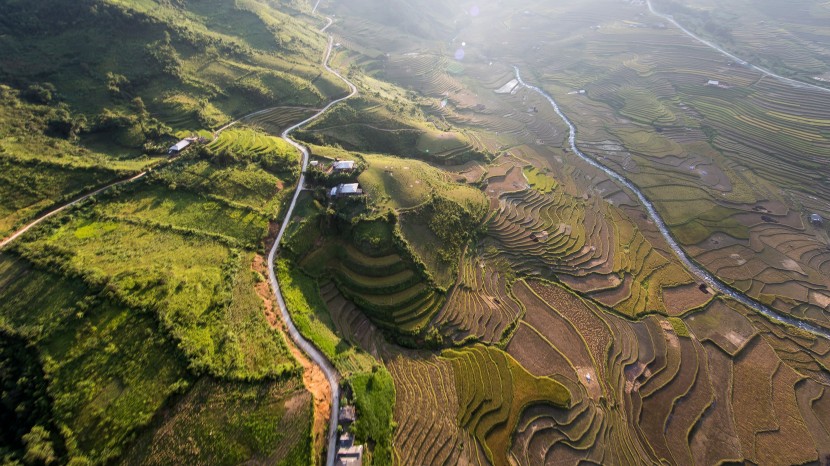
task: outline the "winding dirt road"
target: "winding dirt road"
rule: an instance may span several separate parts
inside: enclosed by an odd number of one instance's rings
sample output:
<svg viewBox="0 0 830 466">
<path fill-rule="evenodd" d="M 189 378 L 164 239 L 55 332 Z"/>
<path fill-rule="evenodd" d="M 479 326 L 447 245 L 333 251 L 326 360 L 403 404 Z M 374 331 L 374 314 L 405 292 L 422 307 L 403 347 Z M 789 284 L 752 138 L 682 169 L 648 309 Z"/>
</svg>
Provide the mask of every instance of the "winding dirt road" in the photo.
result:
<svg viewBox="0 0 830 466">
<path fill-rule="evenodd" d="M 116 186 L 122 185 L 134 182 L 143 178 L 151 172 L 153 168 L 149 168 L 127 179 L 116 181 L 99 188 L 94 191 L 87 194 L 83 195 L 68 203 L 58 207 L 43 214 L 13 233 L 13 234 L 0 242 L 0 250 L 1 250 L 31 229 L 49 218 L 71 207 L 79 204 L 96 195 L 106 191 Z M 226 125 L 213 132 L 213 140 L 215 141 L 223 131 L 237 124 L 243 120 L 271 110 L 272 109 L 264 109 L 245 116 Z M 161 165 L 168 164 L 177 159 L 179 157 L 172 157 L 163 162 Z"/>
<path fill-rule="evenodd" d="M 92 192 L 84 195 L 70 202 L 45 213 L 39 217 L 15 232 L 12 235 L 0 242 L 0 250 L 4 248 L 18 238 L 37 225 L 51 217 L 63 211 L 113 187 L 133 182 L 142 178 L 148 174 L 152 169 L 148 169 L 130 178 L 111 183 Z"/>
</svg>

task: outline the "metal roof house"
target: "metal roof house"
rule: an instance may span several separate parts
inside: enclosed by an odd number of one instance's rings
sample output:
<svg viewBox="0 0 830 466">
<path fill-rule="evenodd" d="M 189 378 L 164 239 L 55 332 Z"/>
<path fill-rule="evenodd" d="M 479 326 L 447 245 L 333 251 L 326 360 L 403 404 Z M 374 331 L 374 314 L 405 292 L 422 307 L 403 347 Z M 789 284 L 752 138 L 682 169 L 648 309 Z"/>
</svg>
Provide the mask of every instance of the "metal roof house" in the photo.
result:
<svg viewBox="0 0 830 466">
<path fill-rule="evenodd" d="M 335 464 L 337 466 L 362 466 L 363 454 L 363 445 L 360 445 L 347 448 L 340 449 L 336 457 Z"/>
<path fill-rule="evenodd" d="M 168 154 L 172 155 L 177 154 L 192 144 L 192 139 L 184 139 L 171 146 L 168 150 Z"/>
<path fill-rule="evenodd" d="M 330 192 L 330 197 L 334 198 L 339 197 L 345 196 L 362 195 L 364 191 L 360 188 L 358 183 L 350 183 L 348 184 L 341 184 L 336 187 L 332 188 Z"/>
<path fill-rule="evenodd" d="M 333 164 L 333 169 L 336 171 L 349 171 L 354 169 L 355 167 L 355 162 L 353 161 L 347 160 L 349 161 L 338 161 Z"/>
<path fill-rule="evenodd" d="M 364 445 L 355 445 L 355 438 L 353 434 L 346 429 L 356 421 L 356 408 L 352 405 L 345 405 L 340 408 L 338 419 L 338 424 L 344 427 L 344 431 L 339 437 L 336 447 L 336 451 L 335 466 L 362 466 L 364 449 Z"/>
</svg>

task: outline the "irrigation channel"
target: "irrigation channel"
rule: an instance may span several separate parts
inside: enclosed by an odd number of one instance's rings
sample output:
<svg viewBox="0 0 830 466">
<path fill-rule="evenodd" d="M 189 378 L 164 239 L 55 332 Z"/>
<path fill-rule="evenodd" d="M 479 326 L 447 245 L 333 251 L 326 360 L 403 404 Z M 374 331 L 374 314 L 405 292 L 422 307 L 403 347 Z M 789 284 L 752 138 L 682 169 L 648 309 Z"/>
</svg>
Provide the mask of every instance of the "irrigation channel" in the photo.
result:
<svg viewBox="0 0 830 466">
<path fill-rule="evenodd" d="M 307 148 L 290 137 L 291 133 L 323 115 L 333 106 L 356 95 L 358 90 L 355 85 L 329 66 L 329 62 L 334 42 L 333 36 L 329 35 L 328 47 L 323 60 L 323 65 L 326 70 L 339 78 L 349 86 L 351 92 L 346 96 L 335 100 L 331 102 L 317 113 L 307 119 L 288 128 L 280 135 L 283 139 L 302 153 L 302 163 L 301 172 L 297 187 L 280 229 L 268 256 L 268 264 L 269 278 L 284 321 L 291 337 L 302 350 L 323 370 L 330 385 L 332 394 L 329 432 L 328 437 L 327 466 L 333 466 L 335 459 L 340 392 L 339 385 L 339 374 L 327 358 L 311 343 L 300 334 L 290 317 L 275 274 L 275 257 L 282 239 L 289 224 L 298 199 L 304 188 L 305 180 L 305 173 L 309 160 L 309 152 Z M 323 34 L 333 22 L 333 18 L 327 18 L 328 23 L 319 31 Z"/>
<path fill-rule="evenodd" d="M 733 299 L 765 316 L 769 319 L 804 330 L 818 336 L 830 339 L 830 330 L 819 327 L 790 316 L 786 316 L 734 289 L 697 264 L 685 251 L 676 240 L 654 206 L 646 197 L 638 187 L 628 179 L 583 153 L 577 146 L 576 141 L 577 131 L 575 126 L 567 117 L 553 98 L 543 90 L 538 87 L 525 83 L 521 77 L 519 68 L 514 66 L 516 78 L 520 85 L 539 94 L 548 100 L 557 114 L 569 128 L 569 144 L 573 152 L 586 162 L 602 171 L 635 194 L 660 232 L 671 248 L 686 267 L 713 289 Z"/>
<path fill-rule="evenodd" d="M 652 0 L 646 0 L 649 11 L 654 15 L 668 21 L 690 37 L 742 65 L 747 66 L 769 77 L 771 77 L 796 87 L 813 89 L 826 92 L 830 92 L 830 88 L 825 87 L 782 76 L 766 69 L 748 62 L 725 50 L 716 44 L 701 37 L 695 34 L 683 26 L 670 15 L 661 13 L 655 10 L 652 4 Z"/>
</svg>

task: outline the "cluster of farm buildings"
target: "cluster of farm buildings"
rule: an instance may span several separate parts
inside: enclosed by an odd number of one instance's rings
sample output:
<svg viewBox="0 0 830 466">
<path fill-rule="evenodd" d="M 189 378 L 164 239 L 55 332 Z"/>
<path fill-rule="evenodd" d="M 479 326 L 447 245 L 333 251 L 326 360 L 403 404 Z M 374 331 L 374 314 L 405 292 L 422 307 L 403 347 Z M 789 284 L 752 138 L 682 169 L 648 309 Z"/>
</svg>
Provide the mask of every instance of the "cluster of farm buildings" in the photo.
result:
<svg viewBox="0 0 830 466">
<path fill-rule="evenodd" d="M 354 405 L 347 405 L 340 408 L 338 420 L 338 425 L 342 427 L 342 433 L 338 438 L 336 455 L 335 460 L 335 466 L 362 466 L 364 445 L 355 445 L 355 439 L 354 434 L 350 432 L 350 428 L 356 419 L 356 411 Z"/>
<path fill-rule="evenodd" d="M 330 198 L 335 199 L 339 198 L 364 195 L 364 192 L 360 187 L 359 183 L 354 182 L 352 183 L 342 183 L 331 188 L 328 193 Z M 335 160 L 328 169 L 326 173 L 335 174 L 344 174 L 353 172 L 356 168 L 356 162 L 352 160 Z M 318 161 L 314 161 L 310 163 L 311 168 L 320 169 L 320 165 Z"/>
</svg>

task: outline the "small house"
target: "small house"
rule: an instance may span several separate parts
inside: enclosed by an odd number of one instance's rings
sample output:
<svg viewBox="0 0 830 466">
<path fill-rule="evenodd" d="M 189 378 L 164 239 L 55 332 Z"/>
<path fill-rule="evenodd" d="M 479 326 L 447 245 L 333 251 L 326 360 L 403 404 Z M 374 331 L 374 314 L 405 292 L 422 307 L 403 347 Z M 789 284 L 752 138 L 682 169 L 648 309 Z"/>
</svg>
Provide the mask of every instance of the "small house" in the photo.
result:
<svg viewBox="0 0 830 466">
<path fill-rule="evenodd" d="M 168 150 L 168 155 L 173 155 L 178 154 L 192 144 L 192 139 L 184 139 L 171 146 Z"/>
<path fill-rule="evenodd" d="M 819 226 L 823 225 L 823 218 L 818 214 L 813 213 L 810 217 L 810 223 L 815 226 Z"/>
<path fill-rule="evenodd" d="M 364 191 L 360 188 L 358 183 L 350 183 L 348 184 L 341 184 L 331 189 L 330 193 L 330 197 L 335 198 L 349 196 L 362 195 Z"/>
<path fill-rule="evenodd" d="M 341 406 L 338 419 L 341 424 L 349 424 L 353 423 L 356 419 L 356 411 L 354 406 L 351 405 Z"/>
<path fill-rule="evenodd" d="M 335 466 L 362 466 L 363 454 L 363 445 L 359 445 L 357 446 L 353 446 L 349 448 L 338 449 L 335 461 Z"/>
<path fill-rule="evenodd" d="M 710 80 L 707 82 L 707 86 L 713 86 L 717 87 L 720 86 L 720 82 L 717 80 Z"/>
<path fill-rule="evenodd" d="M 319 166 L 319 161 L 310 161 L 309 164 L 311 167 L 315 167 L 315 168 Z"/>
<path fill-rule="evenodd" d="M 355 441 L 354 435 L 350 432 L 345 432 L 340 435 L 338 442 L 338 449 L 348 449 L 354 447 L 354 439 Z"/>
<path fill-rule="evenodd" d="M 531 239 L 532 239 L 537 242 L 543 242 L 547 240 L 550 234 L 546 231 L 541 231 L 539 232 L 535 232 L 531 234 Z"/>
<path fill-rule="evenodd" d="M 355 166 L 355 162 L 350 160 L 345 161 L 338 161 L 333 164 L 333 168 L 335 172 L 343 172 L 350 171 L 354 170 Z"/>
</svg>

